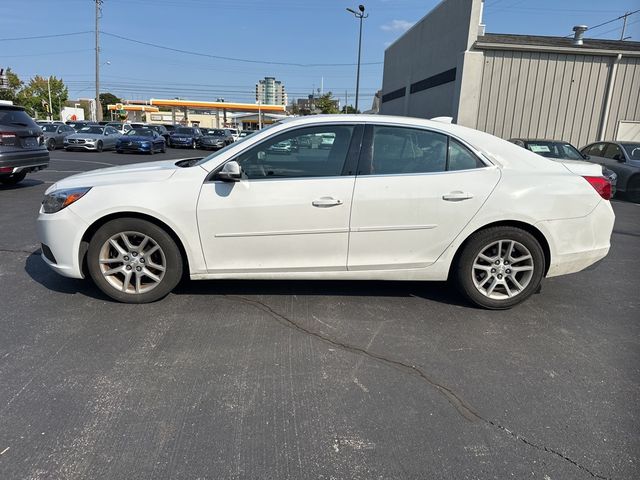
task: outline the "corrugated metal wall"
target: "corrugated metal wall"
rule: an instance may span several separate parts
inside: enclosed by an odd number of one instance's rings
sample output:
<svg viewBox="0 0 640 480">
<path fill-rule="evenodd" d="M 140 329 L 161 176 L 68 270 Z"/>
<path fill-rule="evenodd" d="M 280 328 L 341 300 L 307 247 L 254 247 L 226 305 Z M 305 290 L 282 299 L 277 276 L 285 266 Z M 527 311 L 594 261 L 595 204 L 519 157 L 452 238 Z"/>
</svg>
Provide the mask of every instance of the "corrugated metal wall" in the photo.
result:
<svg viewBox="0 0 640 480">
<path fill-rule="evenodd" d="M 553 53 L 487 50 L 485 55 L 476 128 L 506 139 L 516 137 L 566 140 L 579 147 L 597 139 L 603 112 L 608 77 L 612 62 L 615 57 Z M 640 70 L 638 58 L 623 58 L 619 64 L 612 99 L 606 138 L 613 138 L 618 120 L 640 120 Z"/>
<path fill-rule="evenodd" d="M 609 116 L 609 120 L 607 124 L 605 139 L 615 139 L 619 121 L 625 120 L 630 121 L 640 121 L 640 58 L 623 57 L 618 65 L 616 75 Z"/>
</svg>

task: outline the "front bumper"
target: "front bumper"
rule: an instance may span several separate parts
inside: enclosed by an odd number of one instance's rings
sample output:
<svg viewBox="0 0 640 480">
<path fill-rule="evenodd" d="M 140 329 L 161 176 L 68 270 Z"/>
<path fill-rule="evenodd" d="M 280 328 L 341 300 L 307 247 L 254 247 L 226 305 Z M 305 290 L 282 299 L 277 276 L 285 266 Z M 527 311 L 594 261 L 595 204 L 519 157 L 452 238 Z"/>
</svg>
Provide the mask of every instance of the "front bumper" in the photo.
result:
<svg viewBox="0 0 640 480">
<path fill-rule="evenodd" d="M 54 214 L 44 214 L 41 207 L 36 226 L 38 239 L 42 244 L 47 246 L 55 259 L 55 263 L 44 255 L 42 257 L 44 262 L 60 275 L 71 278 L 84 278 L 80 262 L 80 245 L 83 233 L 90 226 L 71 210 L 70 206 Z"/>
<path fill-rule="evenodd" d="M 147 145 L 135 144 L 129 145 L 120 144 L 116 146 L 116 150 L 118 151 L 127 152 L 146 152 L 144 153 L 151 151 L 151 145 Z"/>
<path fill-rule="evenodd" d="M 64 148 L 67 150 L 88 150 L 93 151 L 97 150 L 97 142 L 93 143 L 72 143 L 64 142 Z"/>
<path fill-rule="evenodd" d="M 191 147 L 193 144 L 194 140 L 192 139 L 177 139 L 171 138 L 170 141 L 170 145 L 173 147 L 180 147 L 178 146 Z"/>
</svg>

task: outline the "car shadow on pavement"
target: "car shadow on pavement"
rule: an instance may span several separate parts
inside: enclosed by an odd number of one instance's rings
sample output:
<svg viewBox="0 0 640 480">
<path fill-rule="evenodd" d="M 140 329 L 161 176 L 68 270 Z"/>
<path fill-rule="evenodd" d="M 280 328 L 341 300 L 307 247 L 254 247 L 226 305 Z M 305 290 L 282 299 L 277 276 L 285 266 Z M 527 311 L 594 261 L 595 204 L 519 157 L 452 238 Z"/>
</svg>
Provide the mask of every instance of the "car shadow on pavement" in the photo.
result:
<svg viewBox="0 0 640 480">
<path fill-rule="evenodd" d="M 453 285 L 446 282 L 357 281 L 307 280 L 205 280 L 203 281 L 182 281 L 176 288 L 173 293 L 177 295 L 266 295 L 299 296 L 328 296 L 332 297 L 349 296 L 374 297 L 414 297 L 456 306 L 470 307 L 459 294 Z"/>
<path fill-rule="evenodd" d="M 33 253 L 26 259 L 25 268 L 26 273 L 35 281 L 46 288 L 52 291 L 65 294 L 80 294 L 103 301 L 114 301 L 105 295 L 89 280 L 74 279 L 61 276 L 49 268 L 42 259 L 39 251 Z"/>
<path fill-rule="evenodd" d="M 0 183 L 0 191 L 16 190 L 23 189 L 40 185 L 44 183 L 43 181 L 34 179 L 26 179 L 15 185 L 5 185 Z"/>
<path fill-rule="evenodd" d="M 396 297 L 414 297 L 456 306 L 470 307 L 458 293 L 453 286 L 445 282 L 404 282 L 382 281 L 337 281 L 325 280 L 321 281 L 293 280 L 205 280 L 196 281 L 184 280 L 174 289 L 173 294 L 181 296 L 198 295 L 236 295 L 327 296 Z M 41 258 L 39 250 L 28 257 L 25 264 L 25 271 L 33 280 L 51 291 L 70 295 L 79 294 L 99 300 L 112 302 L 116 302 L 101 292 L 90 279 L 81 280 L 63 277 L 50 269 Z M 159 301 L 167 301 L 171 296 Z"/>
</svg>

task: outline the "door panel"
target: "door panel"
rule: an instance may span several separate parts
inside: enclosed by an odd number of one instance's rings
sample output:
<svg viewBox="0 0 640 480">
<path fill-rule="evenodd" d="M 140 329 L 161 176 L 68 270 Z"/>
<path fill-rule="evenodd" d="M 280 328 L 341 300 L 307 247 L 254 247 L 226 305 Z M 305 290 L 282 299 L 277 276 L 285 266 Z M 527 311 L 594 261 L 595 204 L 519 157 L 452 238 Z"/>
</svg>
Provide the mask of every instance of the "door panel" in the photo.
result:
<svg viewBox="0 0 640 480">
<path fill-rule="evenodd" d="M 359 153 L 363 127 L 344 124 L 328 124 L 311 127 L 294 128 L 269 138 L 235 158 L 244 178 L 238 182 L 213 181 L 203 185 L 198 204 L 198 220 L 202 245 L 209 272 L 234 271 L 299 271 L 346 270 L 349 234 L 349 218 L 355 178 L 353 174 Z"/>
<path fill-rule="evenodd" d="M 379 176 L 363 176 L 357 178 L 354 193 L 351 222 L 351 234 L 348 261 L 348 270 L 365 269 L 420 268 L 433 263 L 473 217 L 487 198 L 499 180 L 501 174 L 497 168 L 483 168 L 470 170 L 427 174 Z"/>
<path fill-rule="evenodd" d="M 355 185 L 351 217 L 348 270 L 408 268 L 421 268 L 433 263 L 473 217 L 490 194 L 500 178 L 500 171 L 494 167 L 488 167 L 469 149 L 460 142 L 441 133 L 419 128 L 376 125 L 367 127 Z"/>
<path fill-rule="evenodd" d="M 230 271 L 333 270 L 346 270 L 349 212 L 355 177 L 345 177 L 254 180 L 244 180 L 236 183 L 212 182 L 203 185 L 198 205 L 198 219 L 201 239 L 208 270 L 212 272 Z M 341 202 L 331 206 L 314 206 L 313 202 L 324 198 L 332 198 Z"/>
</svg>

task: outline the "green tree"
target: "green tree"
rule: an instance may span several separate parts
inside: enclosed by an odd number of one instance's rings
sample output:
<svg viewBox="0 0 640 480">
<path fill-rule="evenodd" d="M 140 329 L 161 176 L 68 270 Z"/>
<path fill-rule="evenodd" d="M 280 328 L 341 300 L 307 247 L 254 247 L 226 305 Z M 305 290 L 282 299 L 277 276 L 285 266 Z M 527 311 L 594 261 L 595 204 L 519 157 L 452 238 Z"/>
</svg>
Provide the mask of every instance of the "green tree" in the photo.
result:
<svg viewBox="0 0 640 480">
<path fill-rule="evenodd" d="M 24 85 L 17 75 L 11 71 L 11 68 L 7 68 L 4 72 L 4 75 L 6 75 L 6 88 L 0 89 L 0 100 L 7 100 L 12 102 L 17 103 L 18 94 Z"/>
<path fill-rule="evenodd" d="M 346 113 L 351 114 L 360 113 L 359 109 L 357 112 L 356 110 L 352 105 L 348 105 L 347 107 L 346 105 L 341 109 L 341 113 Z"/>
<path fill-rule="evenodd" d="M 30 109 L 32 114 L 36 114 L 40 118 L 48 118 L 47 106 L 49 102 L 49 87 L 48 83 L 50 83 L 51 93 L 51 101 L 52 105 L 50 106 L 54 119 L 60 117 L 60 106 L 66 102 L 68 98 L 68 90 L 63 81 L 54 76 L 50 77 L 49 82 L 47 78 L 37 75 L 30 80 L 29 84 L 20 91 L 18 95 L 18 102 L 22 105 Z"/>
<path fill-rule="evenodd" d="M 108 104 L 115 104 L 123 102 L 120 98 L 108 92 L 100 93 L 99 97 L 102 108 L 103 114 L 103 119 L 107 120 L 111 117 L 108 109 Z"/>
<path fill-rule="evenodd" d="M 332 114 L 339 113 L 339 111 L 336 100 L 332 98 L 332 92 L 329 92 L 323 95 L 322 95 L 315 100 L 315 106 L 318 111 L 319 109 L 321 114 Z"/>
</svg>

